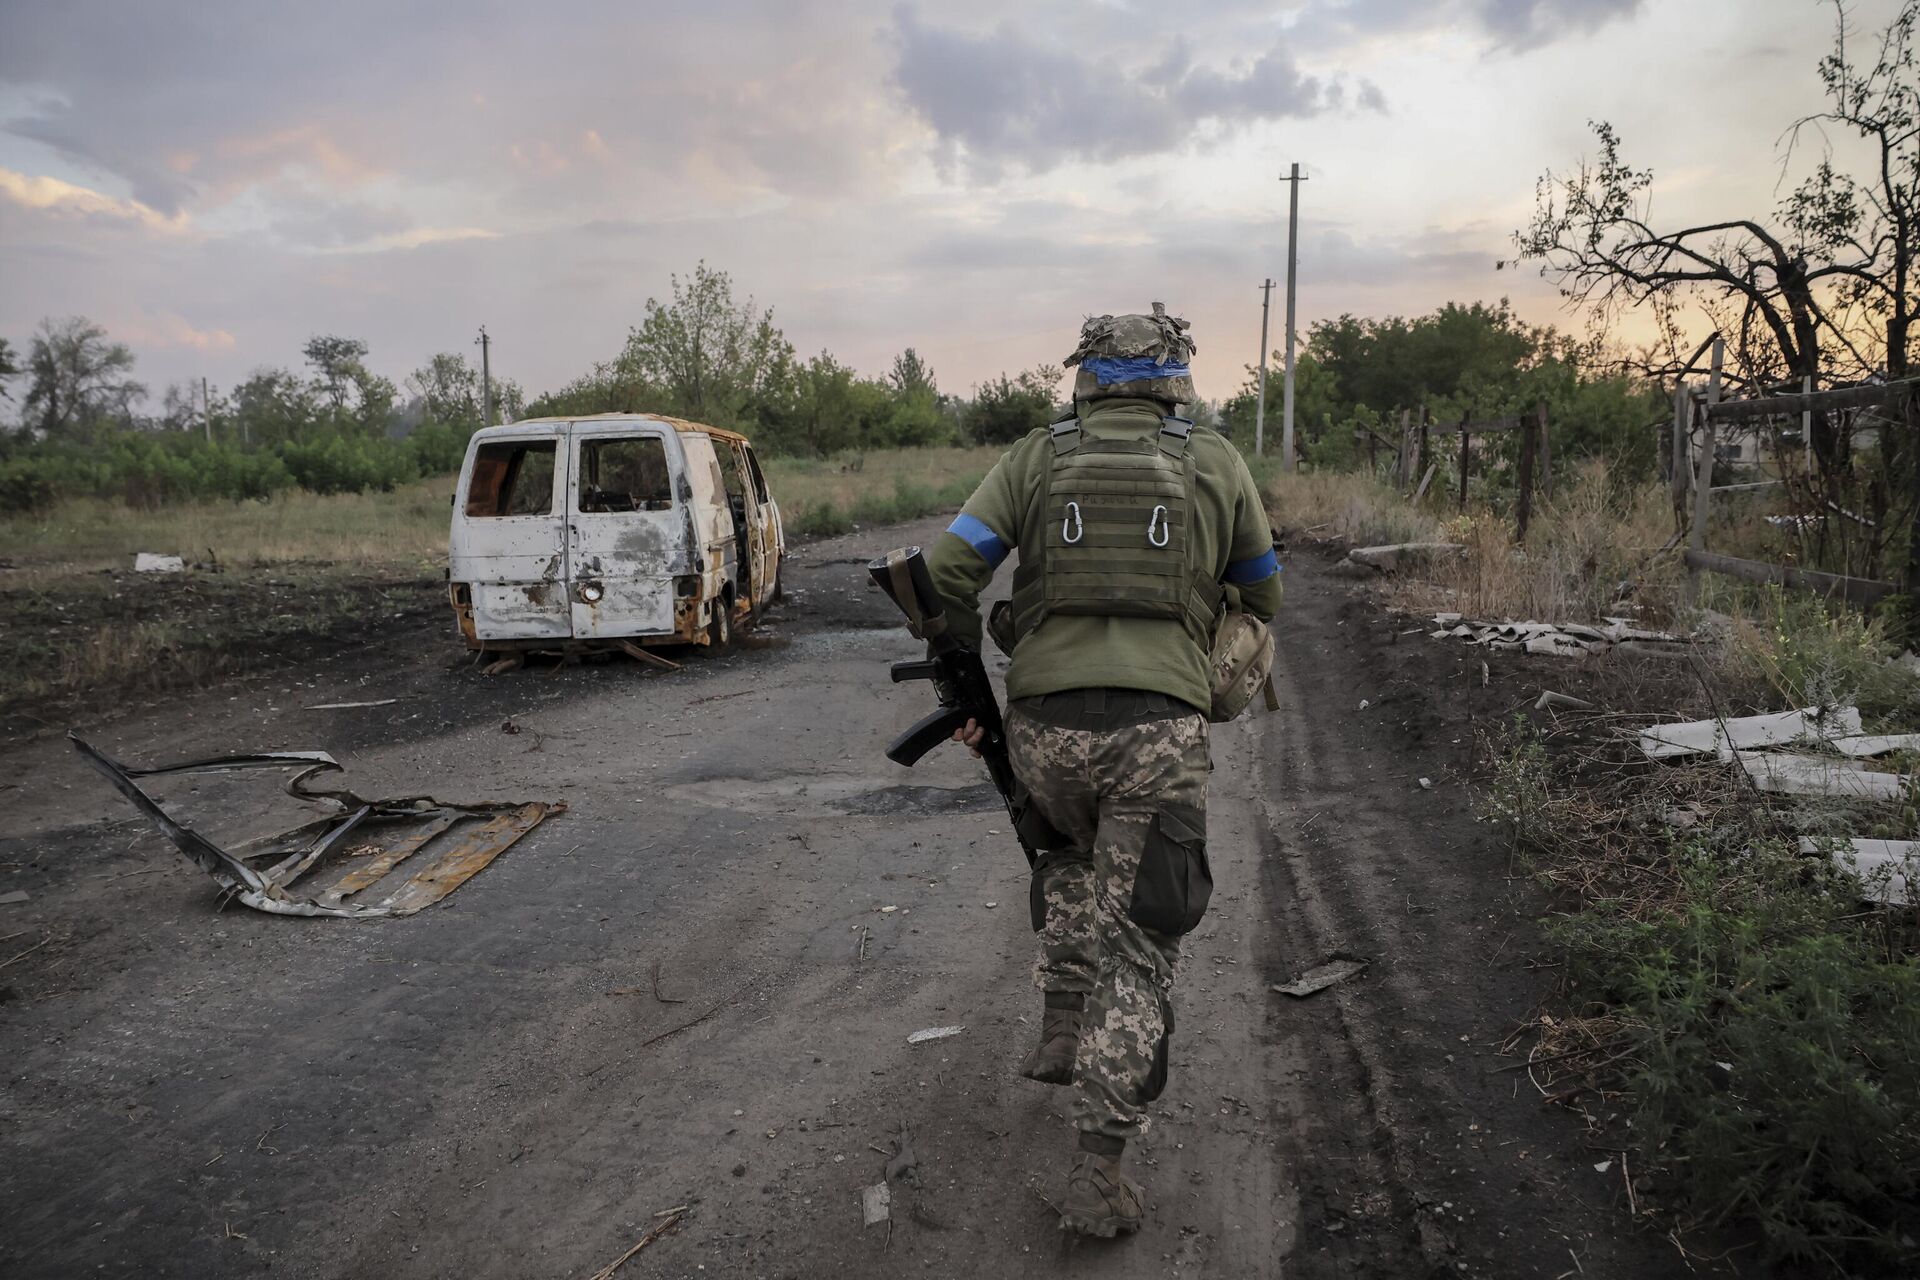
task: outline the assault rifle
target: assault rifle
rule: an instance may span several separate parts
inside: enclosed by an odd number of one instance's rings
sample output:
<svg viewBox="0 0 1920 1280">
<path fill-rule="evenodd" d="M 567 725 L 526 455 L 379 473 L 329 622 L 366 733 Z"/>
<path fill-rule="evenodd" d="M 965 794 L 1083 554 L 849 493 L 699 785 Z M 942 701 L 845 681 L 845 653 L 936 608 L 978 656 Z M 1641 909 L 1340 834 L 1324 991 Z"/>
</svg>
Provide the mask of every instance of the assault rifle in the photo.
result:
<svg viewBox="0 0 1920 1280">
<path fill-rule="evenodd" d="M 885 756 L 898 764 L 910 767 L 972 719 L 985 733 L 977 749 L 1007 807 L 1016 834 L 1031 866 L 1053 841 L 1043 821 L 1031 807 L 1026 790 L 1013 775 L 1000 707 L 979 653 L 963 644 L 949 632 L 943 604 L 935 591 L 920 547 L 898 549 L 869 564 L 870 577 L 904 614 L 912 635 L 927 642 L 930 656 L 922 660 L 894 662 L 890 668 L 893 683 L 924 679 L 932 683 L 941 707 L 902 732 L 886 747 Z"/>
</svg>

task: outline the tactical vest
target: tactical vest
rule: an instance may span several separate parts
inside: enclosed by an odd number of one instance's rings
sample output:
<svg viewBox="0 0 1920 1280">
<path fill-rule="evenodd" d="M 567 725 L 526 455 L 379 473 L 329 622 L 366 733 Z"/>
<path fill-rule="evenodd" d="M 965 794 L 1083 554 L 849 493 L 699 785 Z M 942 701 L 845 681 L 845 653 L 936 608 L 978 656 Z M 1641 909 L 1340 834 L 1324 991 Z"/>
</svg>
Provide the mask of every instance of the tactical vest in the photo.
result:
<svg viewBox="0 0 1920 1280">
<path fill-rule="evenodd" d="M 1038 508 L 1043 524 L 1040 538 L 1023 537 L 1011 595 L 1015 634 L 1023 638 L 1052 614 L 1156 618 L 1182 622 L 1195 643 L 1206 650 L 1224 591 L 1211 569 L 1194 563 L 1193 523 L 1197 516 L 1195 466 L 1189 451 L 1192 422 L 1168 416 L 1153 439 L 1087 440 L 1077 419 L 1052 424 L 1053 460 L 1041 484 Z"/>
</svg>

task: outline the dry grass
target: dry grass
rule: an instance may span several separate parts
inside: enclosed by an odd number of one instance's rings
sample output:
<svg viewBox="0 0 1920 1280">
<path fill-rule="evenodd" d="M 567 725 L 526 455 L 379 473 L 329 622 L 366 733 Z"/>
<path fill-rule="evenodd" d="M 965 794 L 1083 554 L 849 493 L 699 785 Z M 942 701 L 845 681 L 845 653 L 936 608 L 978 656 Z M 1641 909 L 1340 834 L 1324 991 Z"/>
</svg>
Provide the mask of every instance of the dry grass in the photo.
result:
<svg viewBox="0 0 1920 1280">
<path fill-rule="evenodd" d="M 1654 484 L 1623 491 L 1612 483 L 1603 465 L 1589 464 L 1579 469 L 1556 495 L 1542 502 L 1524 547 L 1514 546 L 1511 520 L 1481 510 L 1440 523 L 1437 540 L 1462 544 L 1462 556 L 1436 559 L 1423 580 L 1401 579 L 1392 588 L 1396 603 L 1413 610 L 1445 610 L 1488 619 L 1588 622 L 1627 612 L 1652 623 L 1671 617 L 1683 573 L 1677 552 L 1660 552 L 1672 533 L 1671 511 L 1665 494 Z"/>
<path fill-rule="evenodd" d="M 417 482 L 390 492 L 322 496 L 295 490 L 266 501 L 194 503 L 146 511 L 99 499 L 71 499 L 44 513 L 0 518 L 0 558 L 31 574 L 83 572 L 112 567 L 129 568 L 135 552 L 178 554 L 191 562 L 209 560 L 235 566 L 307 562 L 403 566 L 413 571 L 436 568 L 445 562 L 454 479 L 450 476 Z"/>
<path fill-rule="evenodd" d="M 419 481 L 390 492 L 322 496 L 295 490 L 266 501 L 181 504 L 147 512 L 97 498 L 69 500 L 41 514 L 0 517 L 0 560 L 12 564 L 14 584 L 107 568 L 128 568 L 137 551 L 181 555 L 190 562 L 213 560 L 230 567 L 312 562 L 405 569 L 409 577 L 445 564 L 454 476 Z M 950 495 L 957 483 L 976 484 L 1000 453 L 998 449 L 977 447 L 894 450 L 819 459 L 768 459 L 768 479 L 790 528 L 804 528 L 810 512 L 829 507 L 842 512 L 870 511 L 885 519 L 897 495 Z"/>
<path fill-rule="evenodd" d="M 934 447 L 842 454 L 823 459 L 770 459 L 764 464 L 788 534 L 831 533 L 859 524 L 911 519 L 938 509 L 959 506 L 1002 453 L 997 446 Z"/>
<path fill-rule="evenodd" d="M 1269 464 L 1254 469 L 1276 528 L 1359 545 L 1440 540 L 1440 521 L 1424 510 L 1409 505 L 1399 493 L 1368 475 L 1335 472 L 1281 473 Z"/>
</svg>

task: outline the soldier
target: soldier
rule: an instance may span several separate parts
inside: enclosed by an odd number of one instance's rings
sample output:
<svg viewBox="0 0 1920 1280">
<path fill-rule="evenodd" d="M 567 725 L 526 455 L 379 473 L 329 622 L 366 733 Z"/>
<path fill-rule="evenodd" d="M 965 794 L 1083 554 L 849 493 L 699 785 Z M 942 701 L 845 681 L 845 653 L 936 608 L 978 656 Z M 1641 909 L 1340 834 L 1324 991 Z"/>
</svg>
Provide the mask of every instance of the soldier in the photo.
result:
<svg viewBox="0 0 1920 1280">
<path fill-rule="evenodd" d="M 931 573 L 958 639 L 980 644 L 979 594 L 1012 549 L 1022 552 L 1013 580 L 1010 644 L 996 616 L 996 638 L 1011 652 L 1006 730 L 1012 766 L 1039 817 L 1055 831 L 1034 871 L 1034 928 L 1041 934 L 1035 982 L 1045 995 L 1041 1038 L 1020 1069 L 1031 1080 L 1078 1087 L 1073 1107 L 1080 1148 L 1061 1207 L 1062 1228 L 1107 1237 L 1139 1229 L 1143 1192 L 1120 1170 L 1126 1142 L 1147 1128 L 1145 1109 L 1164 1089 L 1173 1019 L 1171 992 L 1180 936 L 1197 925 L 1211 887 L 1205 852 L 1210 635 L 1225 596 L 1265 622 L 1282 600 L 1277 561 L 1261 497 L 1241 456 L 1221 435 L 1173 415 L 1195 400 L 1186 323 L 1155 303 L 1151 314 L 1090 317 L 1066 366 L 1078 366 L 1072 416 L 1031 433 L 1003 455 L 928 556 Z M 955 739 L 977 746 L 981 732 L 971 723 Z"/>
</svg>

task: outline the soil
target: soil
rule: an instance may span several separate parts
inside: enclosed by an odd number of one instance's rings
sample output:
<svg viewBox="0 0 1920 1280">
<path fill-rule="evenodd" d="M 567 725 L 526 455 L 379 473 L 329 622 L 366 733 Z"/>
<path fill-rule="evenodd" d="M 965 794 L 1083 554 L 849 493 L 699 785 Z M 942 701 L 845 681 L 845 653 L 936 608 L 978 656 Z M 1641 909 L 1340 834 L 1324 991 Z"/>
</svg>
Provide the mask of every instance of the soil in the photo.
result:
<svg viewBox="0 0 1920 1280">
<path fill-rule="evenodd" d="M 441 903 L 408 920 L 306 920 L 221 907 L 215 887 L 49 735 L 0 748 L 0 894 L 25 889 L 28 901 L 0 907 L 0 1271 L 9 1276 L 589 1276 L 655 1232 L 619 1275 L 1523 1277 L 1690 1275 L 1674 1245 L 1630 1221 L 1621 1175 L 1568 1112 L 1546 1106 L 1501 1049 L 1549 990 L 1533 895 L 1469 796 L 1476 732 L 1580 674 L 1570 663 L 1433 642 L 1304 553 L 1291 564 L 1278 667 L 1282 710 L 1216 729 L 1210 820 L 1214 905 L 1184 949 L 1172 1081 L 1129 1160 L 1151 1203 L 1138 1239 L 1073 1242 L 1053 1214 L 1073 1147 L 1067 1095 L 1014 1074 L 1038 1027 L 1023 864 L 976 762 L 952 748 L 905 772 L 879 749 L 930 702 L 925 686 L 889 684 L 884 664 L 915 649 L 861 567 L 884 547 L 935 536 L 932 521 L 810 543 L 788 565 L 789 600 L 730 652 L 687 651 L 677 673 L 621 662 L 480 676 L 453 637 L 451 618 L 89 726 L 97 745 L 134 764 L 245 750 L 328 749 L 358 792 L 570 804 Z M 197 828 L 223 839 L 269 820 L 258 789 L 208 780 L 175 788 Z M 1364 973 L 1303 1000 L 1271 989 L 1336 953 L 1368 958 Z M 890 1221 L 863 1227 L 861 1189 L 888 1180 Z M 319 704 L 390 699 L 380 707 L 316 711 Z M 911 1032 L 949 1026 L 959 1033 L 910 1045 Z"/>
<path fill-rule="evenodd" d="M 430 631 L 446 614 L 445 585 L 438 579 L 363 567 L 304 562 L 207 572 L 146 573 L 106 570 L 53 577 L 0 570 L 0 741 L 116 712 L 204 687 L 231 676 L 327 660 L 360 646 L 402 642 Z"/>
</svg>

